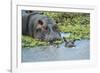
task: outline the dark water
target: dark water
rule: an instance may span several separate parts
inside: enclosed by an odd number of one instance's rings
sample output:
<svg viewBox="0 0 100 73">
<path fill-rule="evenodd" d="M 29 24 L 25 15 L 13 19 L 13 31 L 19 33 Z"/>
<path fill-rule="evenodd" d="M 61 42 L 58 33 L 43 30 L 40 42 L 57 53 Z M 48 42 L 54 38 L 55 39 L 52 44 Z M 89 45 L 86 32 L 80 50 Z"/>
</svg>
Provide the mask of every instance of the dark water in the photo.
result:
<svg viewBox="0 0 100 73">
<path fill-rule="evenodd" d="M 76 47 L 72 48 L 70 48 L 64 47 L 64 43 L 60 44 L 59 47 L 53 46 L 55 45 L 47 46 L 43 46 L 31 48 L 22 48 L 22 62 L 32 62 L 47 61 L 52 61 L 67 60 L 85 60 L 90 58 L 90 40 L 82 40 L 78 41 L 75 41 L 75 43 Z"/>
</svg>

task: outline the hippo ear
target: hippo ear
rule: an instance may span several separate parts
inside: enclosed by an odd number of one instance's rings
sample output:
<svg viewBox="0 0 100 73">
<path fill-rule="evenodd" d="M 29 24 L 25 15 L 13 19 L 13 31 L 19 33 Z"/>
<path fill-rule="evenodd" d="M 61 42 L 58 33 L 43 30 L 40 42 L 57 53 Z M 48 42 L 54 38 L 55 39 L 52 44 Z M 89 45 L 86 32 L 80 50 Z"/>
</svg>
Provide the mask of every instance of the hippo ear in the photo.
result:
<svg viewBox="0 0 100 73">
<path fill-rule="evenodd" d="M 38 24 L 41 25 L 43 25 L 43 21 L 42 20 L 38 20 Z"/>
<path fill-rule="evenodd" d="M 64 36 L 63 39 L 66 43 L 67 41 L 65 37 Z"/>
<path fill-rule="evenodd" d="M 74 38 L 73 42 L 77 41 L 75 40 Z"/>
</svg>

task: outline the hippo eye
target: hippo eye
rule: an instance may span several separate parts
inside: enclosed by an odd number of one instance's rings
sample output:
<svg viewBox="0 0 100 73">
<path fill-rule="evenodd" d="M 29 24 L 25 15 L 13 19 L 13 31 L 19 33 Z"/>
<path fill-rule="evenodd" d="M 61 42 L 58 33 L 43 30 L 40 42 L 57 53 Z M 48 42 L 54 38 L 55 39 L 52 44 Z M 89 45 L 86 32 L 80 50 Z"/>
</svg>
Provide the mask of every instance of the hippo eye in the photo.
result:
<svg viewBox="0 0 100 73">
<path fill-rule="evenodd" d="M 38 24 L 43 25 L 43 23 L 40 19 L 38 22 Z"/>
</svg>

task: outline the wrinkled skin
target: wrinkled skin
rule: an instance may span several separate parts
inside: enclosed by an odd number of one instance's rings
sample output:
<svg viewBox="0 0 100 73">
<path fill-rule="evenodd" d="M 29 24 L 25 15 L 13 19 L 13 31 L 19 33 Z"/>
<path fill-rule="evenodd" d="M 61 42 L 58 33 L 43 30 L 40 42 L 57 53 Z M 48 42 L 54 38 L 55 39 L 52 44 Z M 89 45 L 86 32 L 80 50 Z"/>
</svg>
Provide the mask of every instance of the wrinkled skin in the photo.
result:
<svg viewBox="0 0 100 73">
<path fill-rule="evenodd" d="M 70 48 L 75 47 L 75 40 L 71 40 L 67 41 L 63 36 L 63 38 L 65 42 L 65 47 L 69 47 Z"/>
<path fill-rule="evenodd" d="M 44 40 L 53 41 L 58 39 L 62 39 L 61 38 L 59 31 L 58 32 L 57 27 L 55 22 L 52 18 L 48 18 L 50 17 L 44 15 L 40 12 L 36 11 L 38 12 L 34 11 L 27 10 L 29 11 L 25 10 L 22 10 L 22 34 L 24 35 L 28 35 L 33 37 L 34 38 Z"/>
</svg>

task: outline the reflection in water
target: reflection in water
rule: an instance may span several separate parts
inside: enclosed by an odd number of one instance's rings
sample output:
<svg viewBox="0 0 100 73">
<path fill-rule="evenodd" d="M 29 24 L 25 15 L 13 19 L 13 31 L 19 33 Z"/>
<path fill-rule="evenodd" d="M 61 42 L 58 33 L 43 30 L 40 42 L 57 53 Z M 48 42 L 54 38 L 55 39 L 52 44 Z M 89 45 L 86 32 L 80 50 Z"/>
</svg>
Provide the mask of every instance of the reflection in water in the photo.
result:
<svg viewBox="0 0 100 73">
<path fill-rule="evenodd" d="M 51 61 L 66 60 L 84 60 L 82 59 L 86 60 L 84 59 L 89 59 L 90 55 L 90 40 L 79 40 L 81 41 L 76 41 L 75 43 L 76 47 L 72 48 L 70 48 L 64 47 L 64 43 L 60 44 L 58 48 L 52 45 L 50 46 L 43 46 L 31 48 L 22 48 L 22 62 L 32 62 L 47 61 Z"/>
</svg>

